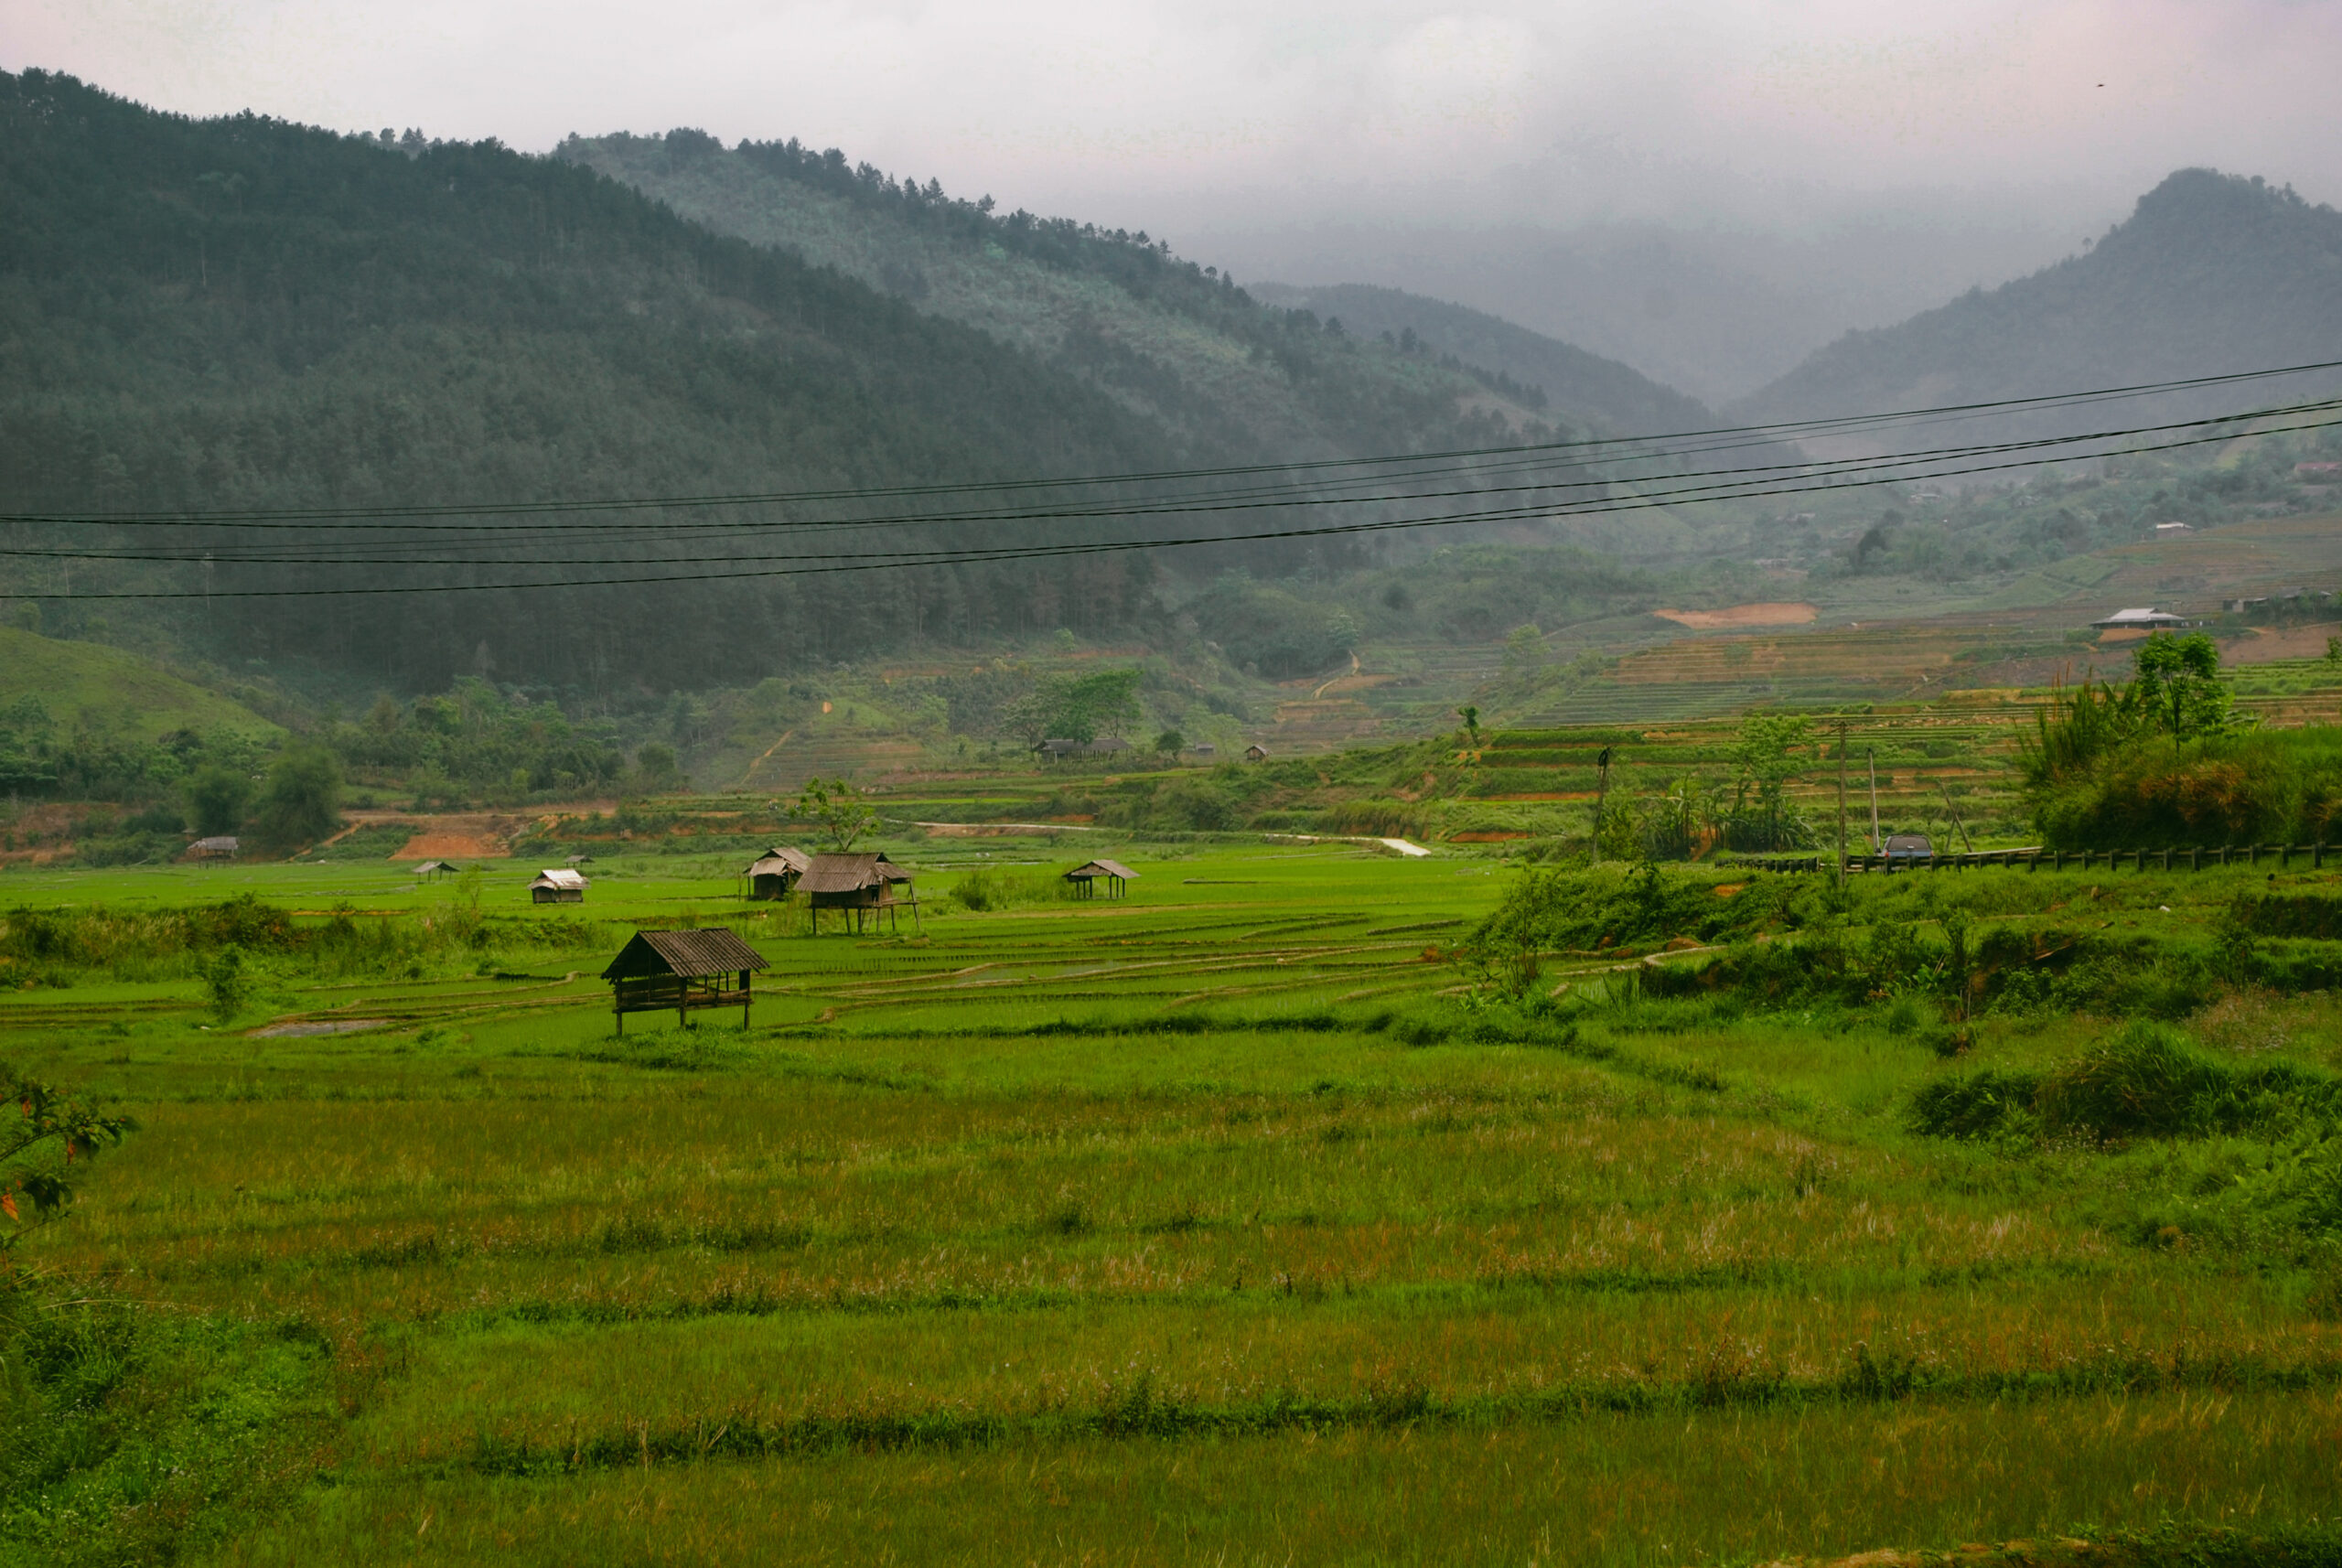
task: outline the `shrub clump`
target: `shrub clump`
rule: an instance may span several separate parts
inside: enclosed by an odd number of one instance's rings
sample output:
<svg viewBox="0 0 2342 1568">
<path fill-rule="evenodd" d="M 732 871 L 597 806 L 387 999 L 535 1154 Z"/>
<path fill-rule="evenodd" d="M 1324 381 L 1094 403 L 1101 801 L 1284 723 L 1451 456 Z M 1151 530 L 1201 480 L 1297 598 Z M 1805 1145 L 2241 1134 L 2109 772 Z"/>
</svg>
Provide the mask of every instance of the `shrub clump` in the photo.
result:
<svg viewBox="0 0 2342 1568">
<path fill-rule="evenodd" d="M 2122 1027 L 2049 1074 L 1984 1071 L 1928 1084 L 1914 1100 L 1911 1121 L 1915 1130 L 1929 1135 L 1971 1138 L 2007 1133 L 2079 1137 L 2096 1143 L 2283 1130 L 2309 1120 L 2331 1121 L 2342 1108 L 2342 1081 L 2283 1061 L 2239 1069 L 2203 1052 L 2184 1036 L 2164 1026 L 2138 1021 Z"/>
</svg>

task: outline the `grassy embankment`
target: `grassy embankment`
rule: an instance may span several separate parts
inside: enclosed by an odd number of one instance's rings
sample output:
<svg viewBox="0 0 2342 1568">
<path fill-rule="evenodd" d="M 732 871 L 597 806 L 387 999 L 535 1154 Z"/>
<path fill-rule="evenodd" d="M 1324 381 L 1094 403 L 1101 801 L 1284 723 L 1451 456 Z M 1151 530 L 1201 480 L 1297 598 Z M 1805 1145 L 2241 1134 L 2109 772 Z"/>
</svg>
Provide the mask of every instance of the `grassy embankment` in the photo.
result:
<svg viewBox="0 0 2342 1568">
<path fill-rule="evenodd" d="M 1059 902 L 1020 867 L 991 913 L 931 905 L 921 936 L 813 940 L 674 859 L 610 865 L 584 909 L 528 908 L 511 878 L 481 892 L 349 865 L 11 875 L 8 949 L 46 946 L 0 1007 L 12 1061 L 138 1117 L 143 1131 L 95 1165 L 72 1218 L 25 1244 L 38 1305 L 7 1445 L 6 1541 L 27 1560 L 633 1562 L 787 1557 L 1703 1561 L 2100 1531 L 2230 1530 L 2331 1553 L 2342 1397 L 2333 1236 L 2282 1197 L 2283 1161 L 2322 1158 L 2315 1108 L 2299 1093 L 2223 1127 L 2097 1139 L 2006 1119 L 1965 1140 L 1915 1131 L 1922 1101 L 1985 1075 L 2065 1083 L 2117 1022 L 2087 997 L 2147 998 L 2231 1075 L 2284 1063 L 2313 1090 L 2342 1066 L 2319 937 L 2235 936 L 2238 893 L 2322 898 L 2330 876 L 1949 874 L 1881 883 L 1834 914 L 1819 882 L 1674 872 L 1655 901 L 1624 875 L 1564 885 L 1567 920 L 1488 977 L 1449 957 L 1511 879 L 1486 860 L 1397 861 L 1348 849 L 1213 849 L 1180 860 L 1129 849 L 1145 875 L 1128 904 Z M 613 1038 L 596 972 L 635 920 L 730 922 L 774 961 L 752 1031 L 722 1015 Z M 2041 983 L 1944 987 L 1951 929 L 1981 956 L 2062 946 Z M 221 1024 L 201 982 L 225 932 L 249 954 L 245 1010 Z M 1842 985 L 1767 991 L 1759 954 L 1840 951 Z M 196 896 L 231 884 L 301 916 L 188 914 Z M 1723 940 L 1668 982 L 1635 959 L 1672 935 Z M 270 1023 L 382 1022 L 345 1035 L 254 1035 Z"/>
</svg>

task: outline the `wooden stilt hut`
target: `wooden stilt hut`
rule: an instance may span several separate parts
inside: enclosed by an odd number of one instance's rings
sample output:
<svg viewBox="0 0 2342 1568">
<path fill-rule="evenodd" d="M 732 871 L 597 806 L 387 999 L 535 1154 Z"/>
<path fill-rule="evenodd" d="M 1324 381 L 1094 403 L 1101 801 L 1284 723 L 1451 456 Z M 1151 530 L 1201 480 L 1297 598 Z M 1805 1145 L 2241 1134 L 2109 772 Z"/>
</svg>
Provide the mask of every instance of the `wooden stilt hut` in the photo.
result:
<svg viewBox="0 0 2342 1568">
<path fill-rule="evenodd" d="M 1127 882 L 1137 877 L 1137 873 L 1113 860 L 1099 858 L 1065 873 L 1065 879 L 1075 884 L 1078 897 L 1087 898 L 1094 897 L 1097 884 L 1102 879 L 1106 884 L 1109 897 L 1125 897 Z"/>
<path fill-rule="evenodd" d="M 744 1029 L 749 1024 L 753 972 L 768 968 L 767 961 L 727 928 L 637 932 L 602 974 L 613 986 L 617 1032 L 622 1034 L 624 1015 L 631 1012 L 675 1010 L 680 1023 L 688 1026 L 692 1011 L 716 1006 L 740 1005 Z"/>
<path fill-rule="evenodd" d="M 806 893 L 813 932 L 818 935 L 820 912 L 834 908 L 850 917 L 854 932 L 862 933 L 866 918 L 875 929 L 879 915 L 886 916 L 892 929 L 898 929 L 900 908 L 912 908 L 916 929 L 918 920 L 912 873 L 889 862 L 883 853 L 816 854 L 797 885 Z"/>
</svg>

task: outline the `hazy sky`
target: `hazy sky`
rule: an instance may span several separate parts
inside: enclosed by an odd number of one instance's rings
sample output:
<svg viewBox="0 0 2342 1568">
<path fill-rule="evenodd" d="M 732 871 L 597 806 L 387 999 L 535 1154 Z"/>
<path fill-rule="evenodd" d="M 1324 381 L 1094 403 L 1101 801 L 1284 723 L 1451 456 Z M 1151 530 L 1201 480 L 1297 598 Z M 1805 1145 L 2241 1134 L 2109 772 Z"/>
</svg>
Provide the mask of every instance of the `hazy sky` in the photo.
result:
<svg viewBox="0 0 2342 1568">
<path fill-rule="evenodd" d="M 900 0 L 1 0 L 0 63 L 62 70 L 148 103 L 202 114 L 246 109 L 348 129 L 393 126 L 543 149 L 566 133 L 699 125 L 724 137 L 794 137 L 1011 204 L 1133 226 L 1377 211 L 1402 222 L 1640 218 L 1735 223 L 1993 199 L 2078 200 L 2099 224 L 2171 167 L 2202 163 L 2291 182 L 2315 200 L 2342 199 L 2342 145 L 2332 107 L 2342 84 L 2342 5 L 2331 0 L 1604 0 L 1446 6 L 1400 0 L 1030 0 L 980 5 Z"/>
</svg>

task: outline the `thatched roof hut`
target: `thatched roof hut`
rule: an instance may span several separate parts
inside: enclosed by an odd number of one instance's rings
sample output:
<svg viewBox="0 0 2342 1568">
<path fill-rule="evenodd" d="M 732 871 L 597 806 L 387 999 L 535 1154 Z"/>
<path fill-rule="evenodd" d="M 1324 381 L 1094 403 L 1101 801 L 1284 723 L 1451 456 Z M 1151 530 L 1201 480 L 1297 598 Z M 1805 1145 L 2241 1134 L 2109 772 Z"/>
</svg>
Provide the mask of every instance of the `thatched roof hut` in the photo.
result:
<svg viewBox="0 0 2342 1568">
<path fill-rule="evenodd" d="M 529 885 L 533 904 L 582 903 L 587 879 L 578 871 L 569 868 L 548 868 L 542 871 Z"/>
<path fill-rule="evenodd" d="M 742 1026 L 748 1026 L 752 972 L 768 967 L 767 961 L 728 928 L 638 931 L 605 971 L 602 977 L 613 984 L 615 1013 L 620 1033 L 626 1013 L 673 1008 L 687 1026 L 691 1011 L 710 1006 L 737 1004 L 742 1007 Z"/>
<path fill-rule="evenodd" d="M 1097 882 L 1102 879 L 1107 883 L 1109 897 L 1123 897 L 1127 882 L 1137 877 L 1137 873 L 1113 860 L 1100 857 L 1065 873 L 1065 879 L 1077 885 L 1079 897 L 1093 897 Z"/>
<path fill-rule="evenodd" d="M 785 846 L 772 846 L 741 873 L 747 879 L 749 898 L 756 900 L 779 900 L 784 897 L 811 865 L 811 857 L 798 850 Z"/>
<path fill-rule="evenodd" d="M 854 931 L 862 931 L 865 913 L 887 912 L 897 923 L 899 907 L 912 906 L 916 923 L 916 897 L 912 891 L 913 873 L 890 862 L 883 853 L 816 854 L 797 884 L 806 895 L 814 928 L 817 932 L 819 912 L 829 908 L 852 912 Z"/>
</svg>

